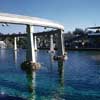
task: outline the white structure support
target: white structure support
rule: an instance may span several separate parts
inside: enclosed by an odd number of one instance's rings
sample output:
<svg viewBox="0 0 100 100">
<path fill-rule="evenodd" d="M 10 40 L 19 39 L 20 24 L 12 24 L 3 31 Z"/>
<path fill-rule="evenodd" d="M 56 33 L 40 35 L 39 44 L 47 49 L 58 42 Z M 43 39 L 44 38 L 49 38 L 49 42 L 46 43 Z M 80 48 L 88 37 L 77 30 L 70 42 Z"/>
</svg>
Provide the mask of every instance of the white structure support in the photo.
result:
<svg viewBox="0 0 100 100">
<path fill-rule="evenodd" d="M 28 61 L 32 61 L 33 63 L 36 62 L 35 55 L 34 44 L 36 43 L 33 43 L 33 31 L 34 33 L 33 29 L 33 26 L 38 26 L 45 27 L 49 28 L 58 29 L 58 56 L 60 56 L 64 55 L 64 48 L 63 43 L 62 30 L 64 30 L 64 26 L 62 25 L 49 20 L 39 18 L 35 17 L 26 16 L 11 14 L 4 13 L 0 13 L 0 23 L 7 24 L 16 24 L 23 25 L 27 25 L 27 31 L 26 29 L 27 33 L 27 43 L 28 41 L 27 48 L 27 59 Z M 15 37 L 14 42 L 15 40 L 14 45 L 14 50 L 17 50 L 17 46 L 16 39 Z M 52 48 L 53 50 L 53 47 Z"/>
<path fill-rule="evenodd" d="M 17 40 L 15 36 L 14 38 L 14 49 L 16 52 L 17 48 Z"/>
<path fill-rule="evenodd" d="M 37 39 L 35 35 L 34 37 L 34 44 L 35 48 L 34 46 L 35 51 L 37 51 Z"/>
<path fill-rule="evenodd" d="M 53 52 L 54 50 L 53 38 L 53 35 L 50 35 L 50 52 Z"/>
<path fill-rule="evenodd" d="M 26 28 L 27 34 L 27 60 L 30 61 L 31 61 L 35 63 L 36 61 L 35 56 L 34 45 L 33 41 L 34 43 L 33 38 L 34 27 L 30 25 L 27 25 L 27 30 Z"/>
<path fill-rule="evenodd" d="M 58 29 L 64 30 L 64 29 L 63 25 L 56 23 L 52 21 L 40 18 L 36 17 L 25 16 L 12 14 L 2 13 L 0 13 L 0 23 L 7 23 L 16 24 L 27 25 L 31 25 L 44 27 L 48 27 Z"/>
<path fill-rule="evenodd" d="M 64 45 L 63 41 L 62 30 L 58 30 L 58 36 L 57 43 L 57 47 L 58 51 L 57 52 L 58 56 L 60 56 L 64 55 Z"/>
</svg>

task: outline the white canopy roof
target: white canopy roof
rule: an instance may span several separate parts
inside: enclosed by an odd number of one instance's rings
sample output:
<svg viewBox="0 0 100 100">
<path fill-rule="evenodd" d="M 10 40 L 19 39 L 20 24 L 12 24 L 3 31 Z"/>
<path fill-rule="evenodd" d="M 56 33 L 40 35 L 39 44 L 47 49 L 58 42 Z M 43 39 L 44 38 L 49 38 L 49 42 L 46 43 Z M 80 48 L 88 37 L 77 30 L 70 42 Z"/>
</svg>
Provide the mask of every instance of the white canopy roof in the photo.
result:
<svg viewBox="0 0 100 100">
<path fill-rule="evenodd" d="M 35 17 L 24 16 L 20 15 L 11 14 L 5 13 L 0 13 L 0 23 L 7 23 L 16 24 L 29 25 L 40 26 L 53 28 L 58 29 L 64 30 L 64 26 L 60 24 L 56 23 L 53 22 L 48 20 Z"/>
</svg>

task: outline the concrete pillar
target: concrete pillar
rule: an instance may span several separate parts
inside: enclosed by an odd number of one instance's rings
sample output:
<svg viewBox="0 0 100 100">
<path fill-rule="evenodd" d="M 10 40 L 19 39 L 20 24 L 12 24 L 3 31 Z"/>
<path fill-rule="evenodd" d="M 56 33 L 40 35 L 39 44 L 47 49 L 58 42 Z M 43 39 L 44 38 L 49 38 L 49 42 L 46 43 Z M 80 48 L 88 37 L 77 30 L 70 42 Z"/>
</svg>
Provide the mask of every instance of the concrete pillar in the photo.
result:
<svg viewBox="0 0 100 100">
<path fill-rule="evenodd" d="M 26 57 L 28 58 L 25 58 L 29 61 L 32 61 L 33 63 L 36 62 L 35 55 L 34 45 L 33 41 L 34 43 L 33 38 L 34 27 L 30 25 L 27 25 L 26 32 L 27 30 L 27 52 Z"/>
<path fill-rule="evenodd" d="M 62 30 L 59 29 L 57 34 L 58 34 L 57 43 L 57 47 L 58 51 L 57 49 L 57 55 L 60 56 L 64 55 L 64 45 L 63 41 Z"/>
<path fill-rule="evenodd" d="M 54 50 L 53 38 L 53 35 L 50 35 L 50 52 L 53 52 Z"/>
<path fill-rule="evenodd" d="M 35 48 L 34 46 L 36 52 L 37 50 L 37 39 L 35 35 L 34 38 L 34 44 Z"/>
<path fill-rule="evenodd" d="M 58 51 L 57 49 L 57 54 L 58 56 L 62 56 L 63 57 L 65 52 L 64 51 L 64 43 L 62 34 L 62 30 L 58 30 L 58 35 L 57 42 L 58 40 L 57 44 L 58 42 L 57 47 Z M 59 80 L 61 85 L 63 86 L 63 85 L 64 81 L 63 83 L 64 70 L 64 65 L 62 64 L 64 64 L 63 60 L 59 59 L 58 62 L 58 68 L 59 76 L 60 80 Z M 65 58 L 64 57 L 64 59 L 65 59 Z"/>
<path fill-rule="evenodd" d="M 15 36 L 14 38 L 14 49 L 16 52 L 17 48 L 17 40 Z"/>
</svg>

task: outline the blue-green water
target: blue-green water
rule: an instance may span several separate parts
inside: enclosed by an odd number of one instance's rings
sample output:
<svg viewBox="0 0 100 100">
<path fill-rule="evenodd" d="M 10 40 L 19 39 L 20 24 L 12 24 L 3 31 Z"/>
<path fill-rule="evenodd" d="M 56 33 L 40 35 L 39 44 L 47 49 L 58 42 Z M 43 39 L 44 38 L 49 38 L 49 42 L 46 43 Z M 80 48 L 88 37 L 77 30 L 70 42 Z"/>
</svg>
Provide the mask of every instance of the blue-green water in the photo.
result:
<svg viewBox="0 0 100 100">
<path fill-rule="evenodd" d="M 12 96 L 19 97 L 30 100 L 90 100 L 88 99 L 95 100 L 100 100 L 100 52 L 94 51 L 68 51 L 68 61 L 67 59 L 64 63 L 64 75 L 60 76 L 58 70 L 58 63 L 56 62 L 52 62 L 50 56 L 50 54 L 45 51 L 39 51 L 37 54 L 37 61 L 41 63 L 41 69 L 40 69 L 35 73 L 36 75 L 35 79 L 32 80 L 33 83 L 31 84 L 31 80 L 29 84 L 29 81 L 29 79 L 26 73 L 21 70 L 20 65 L 25 59 L 26 55 L 25 50 L 20 49 L 17 53 L 16 62 L 15 59 L 15 55 L 12 49 L 3 49 L 5 50 L 0 50 L 0 94 L 3 95 L 7 95 Z M 30 83 L 34 88 L 32 93 L 29 92 L 29 85 Z"/>
</svg>

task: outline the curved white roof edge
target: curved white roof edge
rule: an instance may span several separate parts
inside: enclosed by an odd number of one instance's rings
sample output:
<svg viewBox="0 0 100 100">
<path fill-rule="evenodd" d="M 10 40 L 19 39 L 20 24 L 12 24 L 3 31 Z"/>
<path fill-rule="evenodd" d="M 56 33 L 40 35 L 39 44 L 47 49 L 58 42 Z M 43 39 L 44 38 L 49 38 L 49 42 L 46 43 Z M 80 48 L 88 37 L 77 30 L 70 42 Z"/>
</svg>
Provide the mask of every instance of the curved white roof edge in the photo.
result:
<svg viewBox="0 0 100 100">
<path fill-rule="evenodd" d="M 0 23 L 7 23 L 16 24 L 29 25 L 40 26 L 53 28 L 58 29 L 64 30 L 64 26 L 60 24 L 50 21 L 45 19 L 34 17 L 25 16 L 13 14 L 4 13 L 0 13 Z"/>
</svg>

